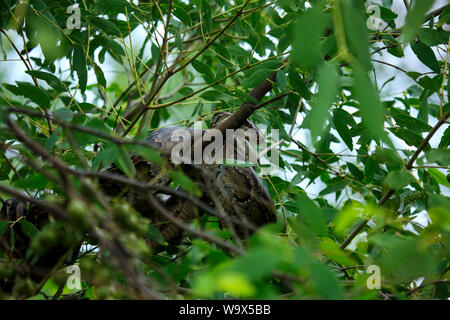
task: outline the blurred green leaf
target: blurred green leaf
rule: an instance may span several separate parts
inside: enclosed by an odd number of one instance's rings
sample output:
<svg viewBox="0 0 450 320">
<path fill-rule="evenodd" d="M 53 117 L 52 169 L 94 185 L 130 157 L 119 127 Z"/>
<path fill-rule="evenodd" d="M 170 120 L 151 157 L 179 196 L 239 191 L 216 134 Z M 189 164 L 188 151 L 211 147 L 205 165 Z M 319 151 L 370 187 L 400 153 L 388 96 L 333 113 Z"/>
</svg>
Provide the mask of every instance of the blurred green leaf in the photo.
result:
<svg viewBox="0 0 450 320">
<path fill-rule="evenodd" d="M 325 28 L 326 18 L 322 7 L 321 2 L 316 4 L 311 8 L 299 15 L 297 23 L 295 27 L 292 56 L 295 62 L 299 64 L 301 68 L 306 69 L 314 66 L 322 59 L 319 44 Z"/>
<path fill-rule="evenodd" d="M 7 221 L 0 221 L 0 236 L 2 236 L 8 229 L 10 223 Z"/>
<path fill-rule="evenodd" d="M 446 149 L 448 150 L 431 150 L 426 153 L 426 157 L 428 161 L 437 163 L 438 164 L 443 166 L 447 166 L 450 165 L 450 150 Z"/>
<path fill-rule="evenodd" d="M 399 190 L 405 187 L 413 181 L 413 178 L 410 173 L 404 170 L 400 171 L 396 171 L 390 172 L 384 181 L 391 189 Z"/>
<path fill-rule="evenodd" d="M 450 182 L 449 182 L 444 174 L 438 170 L 434 168 L 430 168 L 429 167 L 428 172 L 436 181 L 436 182 L 449 188 L 450 188 Z"/>
<path fill-rule="evenodd" d="M 171 171 L 170 170 L 169 175 L 173 182 L 178 185 L 183 189 L 191 193 L 196 196 L 200 197 L 202 194 L 202 192 L 196 184 L 196 183 L 183 173 L 178 171 Z"/>
<path fill-rule="evenodd" d="M 21 219 L 19 222 L 21 229 L 26 236 L 31 239 L 33 239 L 39 232 L 39 231 L 33 224 L 26 220 Z"/>
<path fill-rule="evenodd" d="M 367 76 L 360 68 L 355 68 L 354 83 L 355 94 L 359 100 L 363 123 L 369 132 L 374 138 L 379 139 L 391 145 L 393 145 L 384 131 L 384 118 L 385 112 L 382 106 L 378 95 Z"/>
<path fill-rule="evenodd" d="M 153 163 L 158 165 L 162 165 L 162 160 L 160 156 L 157 151 L 150 147 L 146 147 L 138 145 L 133 148 L 133 149 L 136 153 Z"/>
<path fill-rule="evenodd" d="M 345 40 L 349 50 L 357 60 L 360 67 L 366 72 L 370 70 L 370 58 L 368 42 L 368 33 L 366 24 L 366 20 L 361 13 L 360 9 L 365 8 L 357 4 L 356 2 L 345 0 L 338 2 L 342 9 L 342 13 L 345 30 Z"/>
<path fill-rule="evenodd" d="M 298 209 L 299 217 L 305 220 L 315 233 L 319 236 L 325 236 L 327 232 L 326 222 L 321 209 L 317 207 L 313 201 L 308 198 L 305 194 L 299 193 L 296 198 Z"/>
<path fill-rule="evenodd" d="M 422 0 L 420 1 L 414 1 L 412 6 L 409 9 L 407 13 L 404 29 L 403 39 L 404 43 L 408 43 L 416 34 L 419 28 L 422 24 L 426 13 L 434 3 L 434 0 Z"/>
<path fill-rule="evenodd" d="M 194 68 L 197 71 L 202 74 L 207 82 L 212 82 L 214 79 L 214 74 L 208 66 L 202 62 L 197 60 L 193 60 L 191 64 Z"/>
<path fill-rule="evenodd" d="M 403 163 L 402 159 L 393 151 L 385 148 L 378 148 L 375 152 L 373 156 L 376 161 L 381 163 L 385 163 L 386 165 L 402 167 Z"/>
<path fill-rule="evenodd" d="M 444 131 L 444 135 L 443 133 L 439 146 L 439 148 L 443 149 L 444 148 L 448 147 L 448 146 L 450 143 L 450 126 Z"/>
<path fill-rule="evenodd" d="M 320 68 L 318 81 L 319 91 L 317 99 L 315 103 L 313 103 L 311 111 L 307 116 L 311 130 L 311 134 L 314 139 L 321 135 L 325 126 L 325 122 L 329 115 L 329 110 L 334 102 L 338 91 L 338 77 L 335 66 L 325 63 Z"/>
</svg>

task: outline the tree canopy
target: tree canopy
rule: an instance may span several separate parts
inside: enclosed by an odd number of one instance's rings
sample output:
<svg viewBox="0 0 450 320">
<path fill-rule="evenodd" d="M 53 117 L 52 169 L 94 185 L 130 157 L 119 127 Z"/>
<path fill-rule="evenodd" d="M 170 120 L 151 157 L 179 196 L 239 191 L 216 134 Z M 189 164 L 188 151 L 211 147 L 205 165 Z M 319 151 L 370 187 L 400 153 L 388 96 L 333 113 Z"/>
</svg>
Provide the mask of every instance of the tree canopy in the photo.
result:
<svg viewBox="0 0 450 320">
<path fill-rule="evenodd" d="M 191 298 L 214 299 L 237 298 L 272 299 L 448 299 L 450 267 L 450 164 L 449 87 L 450 5 L 445 1 L 421 0 L 350 1 L 260 0 L 166 0 L 162 1 L 94 0 L 0 0 L 0 30 L 2 57 L 0 64 L 0 213 L 0 298 L 177 299 Z M 142 215 L 125 197 L 105 195 L 100 184 L 106 180 L 149 193 L 150 207 L 166 212 L 149 190 L 160 187 L 139 179 L 132 156 L 136 154 L 154 164 L 162 164 L 161 156 L 144 142 L 149 132 L 171 125 L 190 128 L 197 120 L 208 130 L 210 118 L 220 110 L 233 113 L 218 129 L 236 129 L 248 119 L 264 132 L 271 146 L 268 154 L 279 152 L 276 169 L 267 170 L 268 162 L 251 163 L 273 199 L 278 222 L 265 225 L 247 239 L 242 240 L 221 224 L 215 212 L 220 206 L 202 201 L 202 194 L 195 182 L 182 169 L 169 170 L 170 182 L 164 191 L 196 205 L 205 213 L 190 223 L 180 223 L 187 236 L 178 244 L 166 244 L 163 251 L 153 251 L 148 242 L 161 238 L 152 220 Z M 119 177 L 106 173 L 112 165 L 124 173 Z M 279 142 L 271 133 L 278 129 Z M 234 163 L 245 168 L 250 163 Z"/>
</svg>

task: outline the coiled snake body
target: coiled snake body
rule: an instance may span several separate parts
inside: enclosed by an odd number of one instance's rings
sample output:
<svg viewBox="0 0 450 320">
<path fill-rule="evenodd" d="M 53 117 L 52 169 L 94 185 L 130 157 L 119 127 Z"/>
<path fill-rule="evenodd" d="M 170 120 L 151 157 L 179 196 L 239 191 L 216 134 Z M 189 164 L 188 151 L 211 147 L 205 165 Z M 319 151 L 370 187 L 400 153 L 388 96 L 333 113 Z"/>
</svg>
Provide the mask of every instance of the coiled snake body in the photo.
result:
<svg viewBox="0 0 450 320">
<path fill-rule="evenodd" d="M 187 136 L 194 136 L 200 132 L 190 128 L 169 127 L 156 130 L 147 137 L 148 144 L 159 152 L 163 161 L 163 165 L 157 165 L 135 154 L 131 157 L 136 170 L 136 180 L 157 185 L 169 185 L 171 181 L 170 172 L 180 170 L 197 184 L 202 193 L 200 200 L 212 206 L 217 213 L 221 224 L 231 230 L 233 235 L 244 237 L 249 235 L 258 227 L 276 220 L 276 212 L 270 196 L 259 177 L 251 167 L 233 166 L 218 164 L 206 164 L 196 165 L 182 164 L 177 166 L 171 161 L 170 153 L 180 141 L 173 138 L 173 133 L 177 130 Z M 79 244 L 80 239 L 58 241 L 32 264 L 27 264 L 24 258 L 30 244 L 29 236 L 24 235 L 18 223 L 0 237 L 0 248 L 5 252 L 10 252 L 12 259 L 22 259 L 23 263 L 14 272 L 11 277 L 0 280 L 0 291 L 11 292 L 15 277 L 29 274 L 37 282 L 45 280 L 62 258 L 72 253 L 75 258 L 79 249 L 73 247 Z M 99 183 L 107 196 L 129 203 L 144 216 L 149 218 L 163 239 L 150 239 L 149 243 L 157 252 L 163 248 L 161 241 L 177 245 L 183 236 L 183 230 L 175 225 L 151 206 L 142 191 L 107 179 L 99 179 Z M 8 199 L 0 211 L 0 221 L 11 221 L 28 220 L 40 230 L 49 224 L 51 214 L 41 208 L 18 199 Z M 165 195 L 161 192 L 154 191 L 155 196 L 160 199 L 168 213 L 185 223 L 189 223 L 203 212 L 191 201 L 174 195 Z M 125 175 L 114 163 L 107 171 L 114 174 Z M 9 246 L 10 234 L 15 231 L 15 246 Z M 63 231 L 60 235 L 64 240 L 66 236 Z M 218 116 L 226 116 L 230 114 L 219 113 Z M 235 149 L 235 157 L 239 154 Z M 214 128 L 214 121 L 210 124 Z"/>
<path fill-rule="evenodd" d="M 276 221 L 276 212 L 269 194 L 262 182 L 252 167 L 246 166 L 232 166 L 220 164 L 203 164 L 199 165 L 180 164 L 180 167 L 187 176 L 196 183 L 203 193 L 201 200 L 212 205 L 219 214 L 221 224 L 234 230 L 238 236 L 248 236 L 258 227 Z M 158 166 L 136 155 L 132 157 L 139 180 L 157 184 L 169 184 L 171 180 L 167 173 L 176 169 L 170 156 L 173 148 L 184 140 L 179 137 L 189 137 L 193 140 L 200 132 L 191 128 L 169 127 L 155 130 L 147 138 L 147 142 L 162 155 L 164 166 Z M 137 191 L 120 194 L 126 197 L 134 206 L 137 210 L 154 222 L 165 241 L 170 243 L 179 241 L 183 233 L 179 228 L 154 212 L 144 197 Z M 199 213 L 198 208 L 190 201 L 173 196 L 164 196 L 159 192 L 159 198 L 164 201 L 164 206 L 177 218 L 187 223 L 191 222 Z M 106 192 L 113 196 L 117 195 L 121 188 L 117 185 L 114 193 L 110 187 L 104 188 Z M 219 117 L 230 115 L 223 112 L 213 118 L 212 126 L 216 125 Z M 114 166 L 107 170 L 117 173 L 122 173 Z M 232 217 L 234 221 L 238 220 L 242 223 L 232 223 L 232 219 L 226 219 Z M 238 157 L 238 151 L 234 150 L 234 158 Z M 152 246 L 159 246 L 152 242 Z M 246 122 L 250 127 L 253 124 Z M 206 133 L 202 129 L 201 134 Z"/>
</svg>

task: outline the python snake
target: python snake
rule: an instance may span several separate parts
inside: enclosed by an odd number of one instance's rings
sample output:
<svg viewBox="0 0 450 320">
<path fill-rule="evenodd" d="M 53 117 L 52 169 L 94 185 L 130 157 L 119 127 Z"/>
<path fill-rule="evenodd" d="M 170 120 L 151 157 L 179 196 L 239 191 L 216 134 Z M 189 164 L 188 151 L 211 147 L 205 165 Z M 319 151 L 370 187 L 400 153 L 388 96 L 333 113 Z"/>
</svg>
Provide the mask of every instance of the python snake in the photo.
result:
<svg viewBox="0 0 450 320">
<path fill-rule="evenodd" d="M 211 205 L 221 214 L 220 223 L 224 226 L 230 228 L 240 237 L 249 236 L 255 228 L 276 221 L 276 210 L 269 194 L 262 182 L 252 167 L 248 166 L 233 166 L 215 163 L 211 164 L 202 163 L 201 165 L 189 165 L 183 164 L 179 166 L 188 177 L 195 182 L 202 192 L 201 200 Z M 168 185 L 171 181 L 167 172 L 177 170 L 170 155 L 175 146 L 184 140 L 178 137 L 188 137 L 192 139 L 198 136 L 200 130 L 184 127 L 167 127 L 155 130 L 147 138 L 148 144 L 159 152 L 164 160 L 162 166 L 156 165 L 137 155 L 132 155 L 132 160 L 136 168 L 137 176 L 139 180 L 151 183 Z M 137 190 L 127 189 L 120 185 L 105 181 L 100 181 L 106 193 L 112 196 L 119 196 L 126 199 L 144 216 L 150 218 L 160 233 L 163 239 L 169 243 L 177 243 L 183 235 L 183 231 L 163 217 L 155 213 L 148 203 L 144 195 Z M 176 218 L 188 223 L 201 214 L 200 210 L 191 202 L 174 196 L 170 196 L 157 193 L 164 205 Z M 213 128 L 231 114 L 224 112 L 219 112 L 212 118 L 211 127 Z M 116 174 L 124 174 L 117 166 L 114 165 L 107 170 Z M 241 220 L 241 224 L 231 223 L 226 216 Z M 243 126 L 244 129 L 255 128 L 253 124 L 247 121 Z M 238 150 L 234 150 L 234 158 L 241 158 Z M 152 247 L 158 247 L 157 242 L 151 241 Z M 201 130 L 203 135 L 206 130 Z"/>
</svg>

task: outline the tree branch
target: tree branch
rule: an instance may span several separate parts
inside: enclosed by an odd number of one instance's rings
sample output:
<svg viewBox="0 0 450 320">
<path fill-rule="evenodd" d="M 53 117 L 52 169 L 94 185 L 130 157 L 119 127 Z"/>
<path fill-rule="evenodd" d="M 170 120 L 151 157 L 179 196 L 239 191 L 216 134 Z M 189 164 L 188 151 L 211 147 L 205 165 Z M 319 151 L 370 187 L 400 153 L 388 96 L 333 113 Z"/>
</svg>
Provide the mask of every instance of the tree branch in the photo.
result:
<svg viewBox="0 0 450 320">
<path fill-rule="evenodd" d="M 408 162 L 405 167 L 406 170 L 410 170 L 413 166 L 415 161 L 434 135 L 438 129 L 442 126 L 450 116 L 450 109 L 438 122 L 432 129 L 424 139 Z M 364 227 L 369 221 L 365 219 L 359 223 L 351 233 L 344 241 L 340 246 L 340 249 L 345 249 L 348 245 Z M 388 199 L 394 194 L 395 190 L 393 189 L 389 189 L 378 202 L 378 206 L 383 206 Z"/>
</svg>

